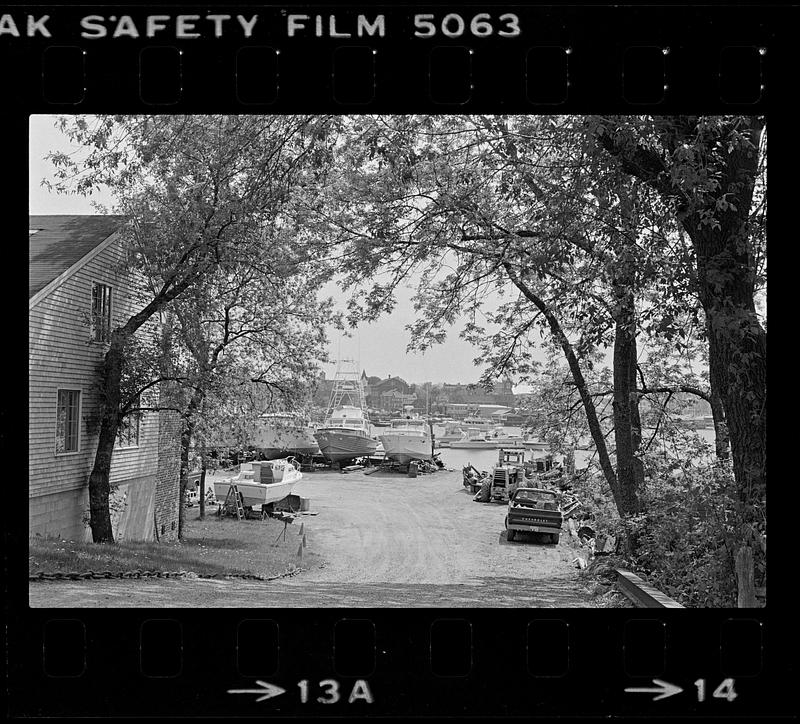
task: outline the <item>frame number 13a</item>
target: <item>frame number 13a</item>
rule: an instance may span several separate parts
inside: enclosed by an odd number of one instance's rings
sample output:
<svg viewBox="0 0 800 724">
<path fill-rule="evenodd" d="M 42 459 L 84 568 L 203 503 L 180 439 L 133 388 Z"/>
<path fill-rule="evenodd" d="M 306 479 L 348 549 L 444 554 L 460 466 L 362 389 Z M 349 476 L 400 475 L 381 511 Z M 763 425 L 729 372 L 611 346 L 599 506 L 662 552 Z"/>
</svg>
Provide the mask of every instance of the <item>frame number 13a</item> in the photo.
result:
<svg viewBox="0 0 800 724">
<path fill-rule="evenodd" d="M 360 700 L 369 703 L 373 703 L 373 697 L 366 680 L 356 680 L 349 692 L 342 692 L 338 681 L 334 679 L 326 679 L 319 682 L 318 687 L 319 695 L 314 697 L 317 702 L 323 704 L 334 704 L 346 697 L 346 701 L 351 704 Z M 308 703 L 311 696 L 309 682 L 306 678 L 297 683 L 300 690 L 300 700 L 303 704 Z"/>
<path fill-rule="evenodd" d="M 737 698 L 737 694 L 734 687 L 734 679 L 730 678 L 726 678 L 716 688 L 711 695 L 713 698 L 724 699 L 731 702 Z M 697 691 L 697 696 L 698 702 L 702 702 L 706 700 L 707 693 L 706 680 L 701 678 L 694 681 Z"/>
</svg>

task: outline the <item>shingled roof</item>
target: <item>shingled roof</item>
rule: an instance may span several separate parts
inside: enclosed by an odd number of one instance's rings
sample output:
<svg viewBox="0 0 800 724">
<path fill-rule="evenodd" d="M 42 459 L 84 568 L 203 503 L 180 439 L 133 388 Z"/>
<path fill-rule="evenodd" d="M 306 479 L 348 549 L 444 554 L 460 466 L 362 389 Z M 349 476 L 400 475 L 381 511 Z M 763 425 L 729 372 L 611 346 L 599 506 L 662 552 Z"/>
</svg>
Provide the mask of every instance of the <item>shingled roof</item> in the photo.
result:
<svg viewBox="0 0 800 724">
<path fill-rule="evenodd" d="M 29 230 L 37 232 L 29 234 L 29 299 L 51 282 L 69 269 L 112 235 L 123 224 L 123 217 L 108 215 L 44 215 L 29 217 Z"/>
</svg>

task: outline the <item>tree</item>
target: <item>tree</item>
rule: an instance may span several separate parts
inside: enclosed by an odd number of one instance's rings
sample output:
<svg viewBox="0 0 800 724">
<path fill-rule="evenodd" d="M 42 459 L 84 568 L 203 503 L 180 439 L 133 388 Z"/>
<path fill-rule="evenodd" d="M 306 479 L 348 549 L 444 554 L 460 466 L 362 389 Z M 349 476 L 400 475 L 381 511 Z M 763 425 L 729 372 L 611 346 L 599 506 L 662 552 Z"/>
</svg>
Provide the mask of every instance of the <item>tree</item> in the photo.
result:
<svg viewBox="0 0 800 724">
<path fill-rule="evenodd" d="M 695 252 L 699 293 L 708 323 L 711 374 L 718 377 L 730 430 L 735 473 L 742 500 L 758 501 L 765 488 L 766 333 L 759 322 L 754 300 L 758 272 L 757 263 L 758 254 L 753 203 L 759 168 L 763 119 L 743 116 L 709 117 L 674 116 L 655 119 L 595 119 L 593 130 L 601 147 L 618 160 L 621 169 L 655 189 L 672 208 L 692 243 Z"/>
<path fill-rule="evenodd" d="M 328 158 L 326 120 L 311 116 L 104 116 L 91 120 L 81 117 L 61 120 L 61 127 L 73 142 L 87 150 L 81 159 L 53 153 L 50 157 L 57 169 L 56 190 L 85 193 L 100 185 L 107 185 L 117 201 L 116 211 L 130 220 L 122 234 L 129 267 L 148 282 L 149 294 L 138 311 L 114 329 L 99 377 L 102 394 L 98 446 L 89 480 L 90 516 L 94 542 L 113 541 L 108 505 L 110 468 L 116 434 L 130 401 L 123 398 L 122 380 L 135 357 L 135 333 L 193 286 L 199 286 L 216 268 L 234 268 L 239 264 L 257 263 L 278 273 L 287 257 L 302 257 L 305 252 L 287 239 L 288 225 L 282 215 L 294 190 Z"/>
<path fill-rule="evenodd" d="M 182 380 L 183 400 L 177 403 L 182 411 L 183 429 L 181 440 L 181 500 L 178 537 L 183 535 L 183 499 L 188 479 L 191 446 L 199 432 L 201 445 L 216 433 L 217 441 L 222 432 L 220 421 L 225 422 L 233 406 L 239 423 L 244 419 L 251 421 L 269 409 L 294 409 L 305 403 L 303 391 L 311 384 L 318 371 L 318 363 L 326 361 L 326 326 L 334 320 L 330 300 L 317 301 L 319 279 L 304 273 L 306 264 L 296 260 L 286 264 L 278 276 L 256 263 L 238 266 L 227 271 L 220 269 L 207 275 L 202 285 L 195 285 L 171 305 L 175 320 L 175 344 L 170 357 L 172 377 Z M 254 386 L 263 388 L 264 394 L 252 395 Z"/>
<path fill-rule="evenodd" d="M 451 118 L 401 117 L 353 120 L 347 140 L 340 145 L 339 184 L 332 184 L 325 236 L 347 242 L 343 255 L 350 283 L 356 285 L 380 267 L 382 273 L 361 302 L 351 304 L 351 320 L 369 318 L 392 306 L 395 286 L 412 277 L 418 277 L 418 321 L 412 328 L 412 348 L 421 349 L 444 338 L 445 328 L 463 314 L 468 320 L 463 334 L 480 346 L 489 369 L 484 381 L 502 372 L 529 374 L 532 368 L 530 336 L 539 329 L 549 334 L 563 352 L 580 395 L 603 470 L 622 514 L 635 513 L 640 507 L 637 491 L 643 475 L 635 458 L 640 438 L 636 393 L 636 297 L 649 278 L 639 271 L 645 259 L 654 268 L 669 246 L 662 209 L 651 205 L 645 192 L 634 206 L 628 199 L 633 183 L 602 158 L 588 153 L 578 118 L 480 117 Z M 593 349 L 612 343 L 616 344 L 616 471 L 613 466 L 582 365 Z M 484 301 L 490 292 L 504 300 L 495 311 L 487 310 Z M 499 331 L 489 334 L 482 316 Z"/>
<path fill-rule="evenodd" d="M 588 125 L 599 146 L 618 163 L 621 170 L 655 190 L 672 210 L 691 241 L 695 255 L 698 292 L 706 317 L 712 387 L 719 391 L 729 432 L 735 480 L 744 518 L 743 541 L 745 548 L 759 535 L 765 502 L 766 486 L 766 332 L 759 320 L 754 300 L 760 273 L 766 193 L 756 190 L 766 156 L 763 140 L 764 120 L 756 116 L 673 116 L 652 118 L 594 117 Z"/>
</svg>

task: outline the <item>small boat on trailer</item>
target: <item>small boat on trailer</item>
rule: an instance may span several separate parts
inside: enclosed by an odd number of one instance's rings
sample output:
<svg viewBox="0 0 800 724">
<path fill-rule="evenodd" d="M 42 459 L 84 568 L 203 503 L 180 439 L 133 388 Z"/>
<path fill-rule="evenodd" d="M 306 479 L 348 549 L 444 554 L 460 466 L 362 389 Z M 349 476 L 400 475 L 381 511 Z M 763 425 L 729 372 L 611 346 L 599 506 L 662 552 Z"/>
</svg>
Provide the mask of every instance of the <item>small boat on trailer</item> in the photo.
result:
<svg viewBox="0 0 800 724">
<path fill-rule="evenodd" d="M 222 501 L 226 499 L 231 488 L 235 483 L 240 494 L 243 506 L 260 508 L 271 503 L 281 500 L 291 493 L 293 486 L 302 479 L 302 475 L 297 464 L 289 459 L 281 459 L 248 463 L 242 464 L 239 475 L 214 482 L 214 491 L 218 500 Z"/>
</svg>

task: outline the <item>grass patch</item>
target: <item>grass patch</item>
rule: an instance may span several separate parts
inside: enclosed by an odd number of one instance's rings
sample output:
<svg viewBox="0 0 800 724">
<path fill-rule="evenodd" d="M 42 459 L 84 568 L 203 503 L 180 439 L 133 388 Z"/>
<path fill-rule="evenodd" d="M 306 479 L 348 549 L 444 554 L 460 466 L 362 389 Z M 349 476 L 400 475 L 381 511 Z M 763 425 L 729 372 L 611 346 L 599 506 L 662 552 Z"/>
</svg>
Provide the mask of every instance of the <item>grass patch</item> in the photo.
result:
<svg viewBox="0 0 800 724">
<path fill-rule="evenodd" d="M 187 571 L 202 575 L 225 574 L 253 574 L 265 577 L 277 575 L 293 567 L 307 568 L 319 565 L 321 558 L 319 554 L 311 551 L 312 539 L 303 551 L 302 561 L 296 556 L 302 539 L 298 534 L 302 517 L 286 527 L 285 541 L 283 537 L 284 524 L 276 519 L 237 521 L 233 518 L 217 518 L 216 508 L 211 507 L 204 520 L 199 520 L 199 508 L 187 508 L 184 539 L 178 542 L 148 542 L 126 541 L 110 544 L 98 544 L 39 537 L 31 537 L 29 547 L 29 574 L 64 572 L 121 572 L 138 570 L 159 571 Z"/>
</svg>

